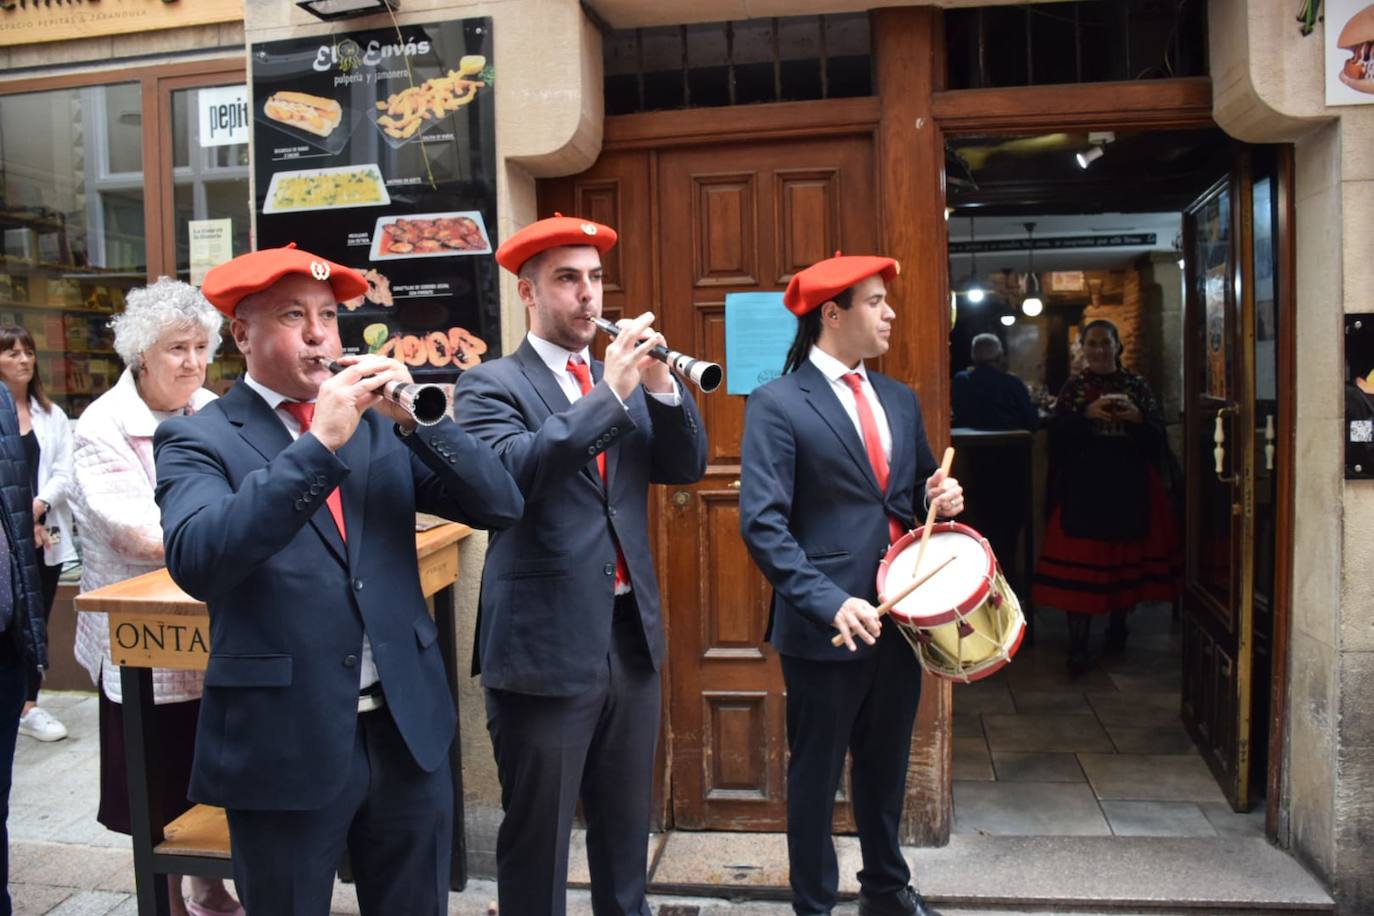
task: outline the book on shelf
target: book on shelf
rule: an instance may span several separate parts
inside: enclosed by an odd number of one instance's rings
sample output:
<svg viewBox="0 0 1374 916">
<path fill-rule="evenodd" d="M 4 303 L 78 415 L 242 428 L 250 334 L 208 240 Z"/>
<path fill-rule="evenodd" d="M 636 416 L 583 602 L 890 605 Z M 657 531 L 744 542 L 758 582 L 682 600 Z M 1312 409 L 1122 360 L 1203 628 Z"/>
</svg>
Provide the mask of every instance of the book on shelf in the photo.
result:
<svg viewBox="0 0 1374 916">
<path fill-rule="evenodd" d="M 65 360 L 65 372 L 66 390 L 71 393 L 89 393 L 91 389 L 91 377 L 88 358 L 83 356 L 68 356 Z"/>
<path fill-rule="evenodd" d="M 71 313 L 65 313 L 61 317 L 63 323 L 65 347 L 68 351 L 85 352 L 89 347 L 89 337 L 88 322 L 85 316 Z"/>
</svg>

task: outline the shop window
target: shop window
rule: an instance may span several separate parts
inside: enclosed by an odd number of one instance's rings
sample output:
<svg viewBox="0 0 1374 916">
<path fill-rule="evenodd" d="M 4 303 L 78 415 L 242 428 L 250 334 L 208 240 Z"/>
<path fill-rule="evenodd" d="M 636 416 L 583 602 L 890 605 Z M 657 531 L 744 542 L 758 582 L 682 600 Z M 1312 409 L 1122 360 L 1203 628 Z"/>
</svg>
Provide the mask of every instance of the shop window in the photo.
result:
<svg viewBox="0 0 1374 916">
<path fill-rule="evenodd" d="M 1121 0 L 1107 4 L 1098 0 L 947 10 L 944 15 L 948 90 L 1205 76 L 1207 72 L 1207 20 L 1204 0 Z"/>
<path fill-rule="evenodd" d="M 0 227 L 3 231 L 4 256 L 0 273 L 0 323 L 22 325 L 33 335 L 38 351 L 38 370 L 49 393 L 73 416 L 111 385 L 123 368 L 113 350 L 108 318 L 123 305 L 125 291 L 144 282 L 147 268 L 141 123 L 143 115 L 139 85 L 132 83 L 0 96 Z"/>
<path fill-rule="evenodd" d="M 865 96 L 872 94 L 871 56 L 867 14 L 779 17 L 740 21 L 606 31 L 603 40 L 605 111 L 609 115 L 648 111 Z"/>
</svg>

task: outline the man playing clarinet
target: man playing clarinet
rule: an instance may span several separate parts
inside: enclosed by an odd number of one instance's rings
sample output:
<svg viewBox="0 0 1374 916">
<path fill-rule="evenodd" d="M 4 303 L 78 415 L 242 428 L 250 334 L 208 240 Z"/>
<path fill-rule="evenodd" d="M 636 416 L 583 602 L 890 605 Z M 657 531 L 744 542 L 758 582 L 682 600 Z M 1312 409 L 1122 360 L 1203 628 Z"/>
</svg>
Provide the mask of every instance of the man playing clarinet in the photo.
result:
<svg viewBox="0 0 1374 916">
<path fill-rule="evenodd" d="M 798 318 L 798 328 L 781 377 L 755 390 L 748 400 L 742 449 L 740 528 L 752 557 L 774 588 L 767 636 L 779 653 L 787 692 L 789 866 L 795 913 L 829 914 L 836 903 L 838 868 L 831 835 L 833 804 L 847 750 L 852 756 L 852 804 L 862 849 L 860 916 L 926 916 L 934 913 L 914 889 L 898 840 L 910 740 L 920 695 L 921 671 L 916 657 L 894 625 L 884 625 L 875 610 L 877 568 L 889 544 L 913 525 L 915 514 L 931 505 L 944 517 L 963 511 L 962 488 L 938 469 L 930 451 L 917 398 L 909 387 L 865 368 L 864 361 L 886 353 L 895 312 L 885 290 L 899 268 L 892 258 L 835 256 L 795 274 L 783 302 Z M 837 630 L 843 642 L 831 645 Z"/>
<path fill-rule="evenodd" d="M 560 916 L 565 912 L 569 838 L 579 796 L 585 816 L 594 913 L 649 915 L 646 897 L 647 842 L 660 703 L 659 669 L 664 653 L 664 632 L 646 519 L 649 483 L 695 483 L 706 470 L 706 435 L 694 403 L 649 351 L 664 340 L 650 328 L 651 312 L 625 322 L 606 350 L 604 363 L 591 360 L 589 348 L 602 307 L 602 255 L 616 242 L 615 230 L 588 220 L 558 216 L 538 221 L 508 238 L 495 254 L 499 264 L 519 277 L 517 291 L 528 312 L 530 332 L 513 355 L 468 370 L 457 385 L 455 411 L 466 430 L 493 447 L 525 495 L 523 521 L 491 537 L 483 576 L 476 648 L 505 813 L 496 844 L 500 912 L 517 916 Z"/>
</svg>

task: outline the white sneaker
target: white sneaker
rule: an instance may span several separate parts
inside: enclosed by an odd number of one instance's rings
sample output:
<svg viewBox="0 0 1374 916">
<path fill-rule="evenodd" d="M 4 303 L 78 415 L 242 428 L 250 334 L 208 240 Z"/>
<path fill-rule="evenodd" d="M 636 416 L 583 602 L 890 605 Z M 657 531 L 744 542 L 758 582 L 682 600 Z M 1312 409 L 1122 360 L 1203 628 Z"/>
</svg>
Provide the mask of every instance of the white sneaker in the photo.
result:
<svg viewBox="0 0 1374 916">
<path fill-rule="evenodd" d="M 19 723 L 19 734 L 26 735 L 40 741 L 47 742 L 57 741 L 67 737 L 68 731 L 64 725 L 44 709 L 38 706 L 33 706 L 28 714 L 21 716 Z"/>
</svg>

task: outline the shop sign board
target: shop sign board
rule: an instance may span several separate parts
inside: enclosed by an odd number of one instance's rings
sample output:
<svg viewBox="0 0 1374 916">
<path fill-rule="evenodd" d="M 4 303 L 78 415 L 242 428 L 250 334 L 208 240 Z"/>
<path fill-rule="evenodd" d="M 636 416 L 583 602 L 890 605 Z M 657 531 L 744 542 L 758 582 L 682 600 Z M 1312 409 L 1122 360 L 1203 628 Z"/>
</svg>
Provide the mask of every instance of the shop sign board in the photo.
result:
<svg viewBox="0 0 1374 916">
<path fill-rule="evenodd" d="M 245 144 L 249 143 L 248 89 L 245 85 L 202 88 L 197 94 L 197 103 L 199 110 L 199 144 L 203 147 L 209 147 Z"/>
<path fill-rule="evenodd" d="M 243 20 L 244 0 L 0 0 L 0 47 L 158 30 Z"/>
<path fill-rule="evenodd" d="M 462 370 L 500 352 L 500 319 L 497 266 L 493 256 L 497 244 L 494 71 L 491 19 L 475 18 L 256 43 L 250 50 L 256 236 L 259 249 L 292 243 L 364 273 L 370 285 L 366 295 L 342 304 L 339 326 L 346 353 L 378 352 L 404 360 L 414 376 L 436 382 L 453 381 Z"/>
</svg>

